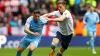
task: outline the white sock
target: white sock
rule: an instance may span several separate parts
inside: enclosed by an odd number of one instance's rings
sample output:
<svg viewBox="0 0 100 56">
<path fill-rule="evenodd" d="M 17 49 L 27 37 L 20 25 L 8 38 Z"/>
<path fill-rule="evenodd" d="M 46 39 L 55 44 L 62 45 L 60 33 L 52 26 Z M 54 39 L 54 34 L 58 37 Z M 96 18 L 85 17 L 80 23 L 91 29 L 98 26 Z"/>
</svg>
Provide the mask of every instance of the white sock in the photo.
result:
<svg viewBox="0 0 100 56">
<path fill-rule="evenodd" d="M 54 45 L 55 47 L 58 46 L 54 43 L 51 44 Z"/>
<path fill-rule="evenodd" d="M 95 51 L 95 49 L 91 50 L 94 51 Z"/>
<path fill-rule="evenodd" d="M 55 52 L 55 48 L 58 46 L 56 44 L 52 43 L 51 47 L 53 51 L 54 50 Z"/>
</svg>

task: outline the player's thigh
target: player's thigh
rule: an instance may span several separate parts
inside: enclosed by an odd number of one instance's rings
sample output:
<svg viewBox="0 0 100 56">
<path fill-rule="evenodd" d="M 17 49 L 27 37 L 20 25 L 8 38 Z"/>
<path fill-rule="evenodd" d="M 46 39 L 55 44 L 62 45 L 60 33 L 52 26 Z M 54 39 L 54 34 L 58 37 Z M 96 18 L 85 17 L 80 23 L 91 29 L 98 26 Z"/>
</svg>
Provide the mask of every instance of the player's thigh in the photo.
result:
<svg viewBox="0 0 100 56">
<path fill-rule="evenodd" d="M 90 31 L 89 29 L 88 34 L 90 37 L 90 38 L 94 38 L 94 31 Z"/>
<path fill-rule="evenodd" d="M 37 48 L 40 42 L 40 39 L 34 39 L 30 44 L 30 49 L 35 50 L 33 49 Z"/>
<path fill-rule="evenodd" d="M 71 35 L 65 36 L 63 35 L 61 39 L 61 45 L 63 49 L 67 49 L 67 48 L 69 45 L 72 38 L 73 34 L 69 34 Z"/>
<path fill-rule="evenodd" d="M 32 51 L 34 51 L 36 47 L 34 46 L 36 45 L 31 43 L 29 46 L 29 50 Z"/>
<path fill-rule="evenodd" d="M 52 43 L 57 44 L 61 41 L 57 38 L 53 38 Z"/>
<path fill-rule="evenodd" d="M 22 52 L 24 51 L 24 48 L 20 46 L 19 45 L 17 52 L 21 53 Z"/>
<path fill-rule="evenodd" d="M 18 45 L 25 49 L 29 46 L 30 43 L 31 42 L 26 39 L 23 39 L 20 43 L 20 45 Z"/>
<path fill-rule="evenodd" d="M 60 42 L 62 35 L 58 30 L 56 33 L 56 36 L 53 38 L 52 43 L 57 44 Z"/>
<path fill-rule="evenodd" d="M 93 32 L 93 36 L 95 39 L 96 35 L 96 31 Z"/>
</svg>

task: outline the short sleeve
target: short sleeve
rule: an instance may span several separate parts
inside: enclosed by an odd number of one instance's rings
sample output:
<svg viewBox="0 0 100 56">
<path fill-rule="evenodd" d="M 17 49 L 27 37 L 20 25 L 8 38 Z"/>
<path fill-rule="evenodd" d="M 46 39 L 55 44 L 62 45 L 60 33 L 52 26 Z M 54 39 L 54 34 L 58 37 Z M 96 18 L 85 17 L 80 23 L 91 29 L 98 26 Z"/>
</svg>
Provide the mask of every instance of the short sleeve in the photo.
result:
<svg viewBox="0 0 100 56">
<path fill-rule="evenodd" d="M 47 18 L 46 20 L 43 16 L 40 16 L 40 19 L 44 25 L 45 24 L 48 22 Z"/>
<path fill-rule="evenodd" d="M 96 12 L 96 22 L 99 22 L 99 16 Z"/>
<path fill-rule="evenodd" d="M 72 17 L 70 12 L 67 10 L 63 13 L 62 17 L 63 16 L 65 17 L 68 18 Z"/>
<path fill-rule="evenodd" d="M 86 17 L 87 19 L 86 14 L 83 18 L 83 23 L 86 24 Z"/>
<path fill-rule="evenodd" d="M 25 27 L 29 28 L 30 27 L 30 23 L 33 17 L 34 16 L 31 16 L 26 20 Z"/>
<path fill-rule="evenodd" d="M 58 12 L 59 11 L 56 11 L 52 12 L 52 15 L 56 15 Z"/>
<path fill-rule="evenodd" d="M 83 19 L 83 23 L 86 24 L 87 22 L 87 18 L 88 20 L 87 15 L 90 13 L 88 12 L 84 15 Z"/>
<path fill-rule="evenodd" d="M 62 16 L 64 16 L 68 18 L 69 17 L 69 13 L 65 12 L 64 12 Z"/>
</svg>

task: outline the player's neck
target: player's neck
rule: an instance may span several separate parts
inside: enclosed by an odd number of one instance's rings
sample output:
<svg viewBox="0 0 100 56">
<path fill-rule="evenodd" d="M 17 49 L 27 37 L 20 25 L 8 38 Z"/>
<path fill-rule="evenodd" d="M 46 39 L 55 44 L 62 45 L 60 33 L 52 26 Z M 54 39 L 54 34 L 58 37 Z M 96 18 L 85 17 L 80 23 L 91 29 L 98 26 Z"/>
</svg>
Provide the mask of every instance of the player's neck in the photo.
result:
<svg viewBox="0 0 100 56">
<path fill-rule="evenodd" d="M 34 20 L 35 23 L 39 22 L 37 21 L 39 20 Z"/>
<path fill-rule="evenodd" d="M 92 13 L 95 11 L 90 11 Z"/>
<path fill-rule="evenodd" d="M 66 9 L 64 9 L 63 11 L 64 13 Z"/>
<path fill-rule="evenodd" d="M 60 12 L 61 16 L 65 11 L 67 9 L 63 9 L 63 12 Z"/>
</svg>

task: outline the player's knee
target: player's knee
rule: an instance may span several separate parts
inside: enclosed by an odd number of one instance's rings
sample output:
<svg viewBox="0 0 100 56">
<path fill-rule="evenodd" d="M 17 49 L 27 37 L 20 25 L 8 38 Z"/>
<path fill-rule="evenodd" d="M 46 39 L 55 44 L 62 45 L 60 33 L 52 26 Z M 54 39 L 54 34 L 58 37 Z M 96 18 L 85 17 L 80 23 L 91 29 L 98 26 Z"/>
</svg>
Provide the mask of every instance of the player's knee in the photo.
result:
<svg viewBox="0 0 100 56">
<path fill-rule="evenodd" d="M 23 50 L 19 49 L 18 48 L 17 53 L 22 53 Z"/>
<path fill-rule="evenodd" d="M 29 48 L 29 52 L 30 50 L 31 52 L 35 50 L 35 48 Z"/>
<path fill-rule="evenodd" d="M 57 45 L 59 43 L 59 39 L 57 38 L 53 38 L 52 44 Z"/>
<path fill-rule="evenodd" d="M 34 44 L 31 44 L 29 47 L 29 51 L 34 51 L 36 47 Z"/>
<path fill-rule="evenodd" d="M 90 36 L 90 38 L 95 38 L 92 36 Z"/>
<path fill-rule="evenodd" d="M 20 46 L 19 45 L 17 52 L 20 53 L 24 51 L 24 48 Z"/>
</svg>

